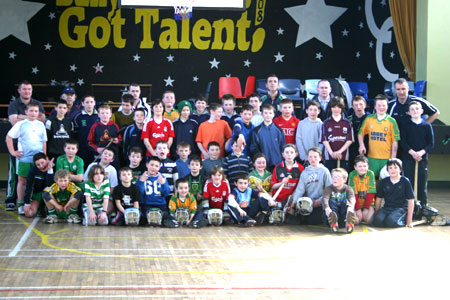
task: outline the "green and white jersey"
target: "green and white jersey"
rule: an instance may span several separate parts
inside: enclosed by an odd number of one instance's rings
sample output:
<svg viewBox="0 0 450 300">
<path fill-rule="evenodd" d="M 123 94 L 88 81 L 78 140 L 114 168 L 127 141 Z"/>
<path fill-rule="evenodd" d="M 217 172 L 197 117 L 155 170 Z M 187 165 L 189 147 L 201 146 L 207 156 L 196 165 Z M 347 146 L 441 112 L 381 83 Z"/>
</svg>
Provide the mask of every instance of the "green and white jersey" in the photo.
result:
<svg viewBox="0 0 450 300">
<path fill-rule="evenodd" d="M 110 193 L 110 187 L 109 180 L 105 179 L 98 189 L 95 185 L 95 184 L 88 181 L 85 182 L 85 190 L 84 195 L 86 196 L 90 196 L 92 204 L 94 211 L 103 207 L 103 201 L 108 201 Z M 83 208 L 88 208 L 87 203 L 83 203 Z"/>
</svg>

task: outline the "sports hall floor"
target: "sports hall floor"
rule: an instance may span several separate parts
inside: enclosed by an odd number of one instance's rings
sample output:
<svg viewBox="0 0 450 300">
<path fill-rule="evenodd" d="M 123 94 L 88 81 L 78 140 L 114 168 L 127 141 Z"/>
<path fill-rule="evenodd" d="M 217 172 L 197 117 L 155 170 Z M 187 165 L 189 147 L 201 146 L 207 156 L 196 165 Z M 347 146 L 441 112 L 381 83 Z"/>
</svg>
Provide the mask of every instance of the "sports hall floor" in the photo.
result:
<svg viewBox="0 0 450 300">
<path fill-rule="evenodd" d="M 251 228 L 229 227 L 210 227 L 197 230 L 186 228 L 173 229 L 141 227 L 86 227 L 70 224 L 44 224 L 41 219 L 27 219 L 5 211 L 2 197 L 0 209 L 0 299 L 241 299 L 428 299 L 445 298 L 449 295 L 450 227 L 423 226 L 410 229 L 377 229 L 359 225 L 353 234 L 332 234 L 327 228 L 320 226 L 264 226 Z M 446 215 L 450 215 L 449 190 L 430 191 L 430 203 Z"/>
</svg>

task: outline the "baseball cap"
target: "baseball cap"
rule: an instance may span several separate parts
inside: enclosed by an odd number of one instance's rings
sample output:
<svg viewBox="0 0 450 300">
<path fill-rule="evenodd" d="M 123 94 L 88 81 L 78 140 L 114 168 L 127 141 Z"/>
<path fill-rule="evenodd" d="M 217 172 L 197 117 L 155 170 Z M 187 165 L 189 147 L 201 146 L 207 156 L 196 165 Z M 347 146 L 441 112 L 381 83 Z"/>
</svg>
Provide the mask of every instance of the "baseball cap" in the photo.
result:
<svg viewBox="0 0 450 300">
<path fill-rule="evenodd" d="M 70 93 L 75 94 L 75 89 L 72 87 L 65 87 L 62 93 L 63 94 L 68 94 Z"/>
</svg>

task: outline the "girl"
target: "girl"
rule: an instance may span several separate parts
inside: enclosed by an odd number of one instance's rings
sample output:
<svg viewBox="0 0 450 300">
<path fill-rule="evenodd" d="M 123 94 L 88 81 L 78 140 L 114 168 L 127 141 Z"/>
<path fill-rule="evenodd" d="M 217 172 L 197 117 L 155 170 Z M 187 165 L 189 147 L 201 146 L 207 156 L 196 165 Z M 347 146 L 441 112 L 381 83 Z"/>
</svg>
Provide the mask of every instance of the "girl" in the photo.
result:
<svg viewBox="0 0 450 300">
<path fill-rule="evenodd" d="M 249 178 L 250 182 L 249 187 L 256 190 L 260 192 L 264 192 L 271 193 L 271 185 L 272 174 L 266 170 L 266 163 L 267 165 L 265 154 L 259 153 L 254 156 L 253 162 L 255 169 L 249 174 Z"/>
<path fill-rule="evenodd" d="M 110 186 L 109 181 L 106 177 L 104 168 L 99 165 L 93 165 L 89 171 L 88 175 L 88 179 L 85 183 L 85 202 L 83 206 L 83 213 L 84 217 L 83 221 L 83 225 L 108 225 L 107 209 L 108 207 L 110 191 Z"/>
<path fill-rule="evenodd" d="M 203 192 L 203 200 L 202 204 L 205 209 L 220 209 L 224 216 L 223 221 L 227 222 L 231 221 L 229 214 L 226 217 L 223 213 L 224 210 L 228 210 L 226 202 L 227 202 L 230 192 L 230 186 L 227 180 L 226 180 L 224 171 L 222 166 L 216 165 L 210 169 L 210 178 L 206 181 Z"/>
</svg>

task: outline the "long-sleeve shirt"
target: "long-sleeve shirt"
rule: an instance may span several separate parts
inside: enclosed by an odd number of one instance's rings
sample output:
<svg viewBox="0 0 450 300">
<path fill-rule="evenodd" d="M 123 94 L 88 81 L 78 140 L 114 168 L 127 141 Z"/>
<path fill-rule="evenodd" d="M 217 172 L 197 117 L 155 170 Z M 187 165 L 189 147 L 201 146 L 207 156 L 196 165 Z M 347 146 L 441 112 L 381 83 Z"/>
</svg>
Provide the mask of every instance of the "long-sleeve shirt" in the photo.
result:
<svg viewBox="0 0 450 300">
<path fill-rule="evenodd" d="M 307 159 L 307 153 L 310 148 L 315 147 L 319 147 L 323 152 L 323 146 L 320 142 L 321 133 L 322 125 L 322 121 L 319 119 L 312 121 L 306 118 L 300 122 L 297 129 L 296 136 L 296 144 L 299 154 L 301 160 L 306 161 Z"/>
<path fill-rule="evenodd" d="M 355 196 L 352 188 L 345 184 L 344 185 L 341 189 L 337 189 L 335 186 L 331 185 L 326 188 L 325 189 L 322 201 L 322 205 L 324 210 L 329 207 L 329 202 L 331 201 L 342 202 L 346 202 L 347 207 L 354 208 L 355 204 Z"/>
<path fill-rule="evenodd" d="M 263 123 L 259 126 L 255 128 L 252 134 L 251 149 L 251 154 L 262 153 L 266 156 L 267 166 L 270 167 L 274 166 L 278 164 L 282 161 L 281 150 L 285 144 L 285 138 L 283 130 L 279 128 L 279 127 L 272 123 L 268 126 Z"/>
<path fill-rule="evenodd" d="M 148 176 L 145 181 L 138 180 L 136 184 L 139 189 L 141 195 L 141 199 L 140 204 L 149 205 L 153 205 L 157 206 L 166 205 L 165 197 L 167 197 L 170 193 L 170 189 L 167 180 L 162 185 L 157 181 L 159 176 Z"/>
<path fill-rule="evenodd" d="M 400 141 L 402 152 L 402 159 L 413 160 L 412 156 L 407 152 L 410 150 L 419 151 L 423 149 L 427 153 L 423 156 L 424 160 L 428 158 L 428 154 L 434 145 L 434 135 L 432 125 L 422 120 L 420 123 L 416 123 L 411 120 L 407 120 L 402 124 L 400 134 Z"/>
<path fill-rule="evenodd" d="M 54 183 L 53 179 L 54 173 L 43 172 L 39 170 L 35 165 L 30 171 L 27 178 L 26 185 L 24 200 L 24 204 L 30 204 L 31 202 L 32 195 L 36 193 L 42 192 L 46 187 L 50 186 Z"/>
<path fill-rule="evenodd" d="M 292 198 L 297 199 L 300 197 L 308 197 L 313 200 L 322 200 L 323 194 L 325 187 L 332 184 L 331 175 L 328 169 L 324 165 L 320 164 L 316 167 L 308 166 L 301 174 L 299 182 L 295 191 Z"/>
</svg>

